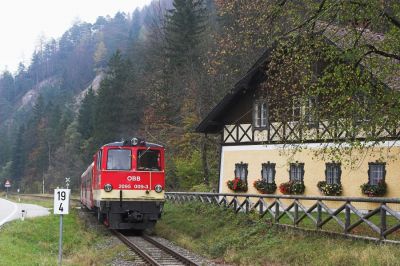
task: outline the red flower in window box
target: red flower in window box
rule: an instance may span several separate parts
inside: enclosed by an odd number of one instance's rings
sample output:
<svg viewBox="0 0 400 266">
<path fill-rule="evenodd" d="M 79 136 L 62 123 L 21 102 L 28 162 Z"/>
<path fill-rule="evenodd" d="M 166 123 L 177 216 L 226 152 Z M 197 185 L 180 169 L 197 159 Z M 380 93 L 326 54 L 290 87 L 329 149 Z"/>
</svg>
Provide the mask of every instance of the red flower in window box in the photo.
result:
<svg viewBox="0 0 400 266">
<path fill-rule="evenodd" d="M 233 190 L 235 192 L 247 192 L 248 189 L 247 182 L 246 182 L 242 180 L 238 177 L 237 177 L 232 180 L 227 181 L 227 185 L 229 189 Z"/>
</svg>

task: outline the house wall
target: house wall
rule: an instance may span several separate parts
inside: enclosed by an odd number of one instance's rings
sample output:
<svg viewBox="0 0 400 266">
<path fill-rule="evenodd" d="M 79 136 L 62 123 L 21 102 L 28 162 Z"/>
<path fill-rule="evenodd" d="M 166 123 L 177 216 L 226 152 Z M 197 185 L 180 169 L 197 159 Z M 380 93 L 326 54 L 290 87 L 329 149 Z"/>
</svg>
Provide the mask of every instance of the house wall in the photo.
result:
<svg viewBox="0 0 400 266">
<path fill-rule="evenodd" d="M 235 164 L 242 162 L 248 164 L 248 194 L 260 194 L 253 186 L 253 182 L 261 178 L 261 164 L 269 161 L 276 164 L 276 172 L 275 181 L 278 187 L 282 183 L 289 181 L 289 163 L 297 161 L 304 164 L 304 171 L 305 196 L 322 196 L 316 185 L 320 181 L 325 180 L 325 162 L 331 162 L 315 156 L 315 151 L 322 148 L 321 144 L 311 144 L 297 145 L 297 148 L 302 148 L 294 153 L 293 147 L 274 144 L 266 145 L 246 145 L 222 146 L 220 180 L 220 193 L 233 193 L 227 186 L 226 182 L 235 178 L 234 174 Z M 343 159 L 351 159 L 355 164 L 351 166 L 342 161 L 342 170 L 341 181 L 343 188 L 342 196 L 351 197 L 366 197 L 361 193 L 360 186 L 368 181 L 368 163 L 379 160 L 386 163 L 386 175 L 385 179 L 388 189 L 385 197 L 400 197 L 400 143 L 392 142 L 384 142 L 378 147 L 370 148 L 370 150 L 360 150 L 353 152 L 351 156 L 343 156 Z M 359 208 L 371 209 L 376 205 L 369 203 L 359 203 Z M 330 207 L 338 207 L 344 203 L 337 202 L 329 202 Z M 281 194 L 278 188 L 275 194 Z M 396 206 L 398 212 L 400 206 Z"/>
</svg>

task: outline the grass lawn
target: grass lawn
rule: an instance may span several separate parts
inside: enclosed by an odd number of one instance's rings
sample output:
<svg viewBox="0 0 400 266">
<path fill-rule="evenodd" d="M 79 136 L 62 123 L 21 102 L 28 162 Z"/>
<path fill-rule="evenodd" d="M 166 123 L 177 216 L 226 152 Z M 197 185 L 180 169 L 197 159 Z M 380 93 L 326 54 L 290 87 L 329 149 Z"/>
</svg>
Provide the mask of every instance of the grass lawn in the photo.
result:
<svg viewBox="0 0 400 266">
<path fill-rule="evenodd" d="M 240 213 L 235 215 L 232 210 L 194 202 L 192 203 L 180 204 L 166 203 L 162 219 L 156 226 L 156 233 L 173 241 L 182 246 L 216 260 L 223 260 L 228 263 L 240 265 L 400 265 L 400 249 L 398 245 L 368 243 L 363 241 L 340 238 L 335 238 L 324 235 L 306 234 L 300 231 L 278 229 L 263 219 L 259 219 L 257 215 Z"/>
<path fill-rule="evenodd" d="M 0 266 L 23 265 L 57 265 L 58 253 L 59 227 L 59 216 L 51 214 L 50 216 L 36 218 L 23 221 L 18 220 L 5 224 L 0 230 Z M 100 225 L 94 226 L 89 226 L 87 219 L 82 219 L 83 216 L 74 208 L 70 208 L 70 214 L 64 216 L 63 261 L 63 265 L 106 265 L 111 262 L 116 258 L 128 260 L 133 260 L 126 246 L 118 241 L 113 244 L 109 232 Z M 20 202 L 29 203 L 33 203 L 48 207 L 52 207 L 52 199 L 46 200 L 31 199 L 26 202 L 22 197 Z"/>
</svg>

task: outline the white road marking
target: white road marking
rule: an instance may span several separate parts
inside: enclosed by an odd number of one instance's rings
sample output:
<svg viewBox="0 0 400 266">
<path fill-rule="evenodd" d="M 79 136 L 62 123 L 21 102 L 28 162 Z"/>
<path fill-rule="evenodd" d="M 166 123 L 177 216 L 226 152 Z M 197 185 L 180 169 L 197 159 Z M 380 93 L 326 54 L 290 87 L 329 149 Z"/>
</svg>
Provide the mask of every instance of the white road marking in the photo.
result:
<svg viewBox="0 0 400 266">
<path fill-rule="evenodd" d="M 1 221 L 0 222 L 0 226 L 1 226 L 5 223 L 12 217 L 13 217 L 18 210 L 18 205 L 10 201 L 7 202 L 11 203 L 14 207 L 14 209 L 12 213 L 4 219 Z"/>
</svg>

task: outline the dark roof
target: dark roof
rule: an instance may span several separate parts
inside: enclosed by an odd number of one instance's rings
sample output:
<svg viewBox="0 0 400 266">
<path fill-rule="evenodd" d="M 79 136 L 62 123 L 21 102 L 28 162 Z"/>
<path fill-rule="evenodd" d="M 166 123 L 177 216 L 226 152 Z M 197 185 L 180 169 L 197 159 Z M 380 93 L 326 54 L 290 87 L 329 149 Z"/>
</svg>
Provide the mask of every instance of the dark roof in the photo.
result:
<svg viewBox="0 0 400 266">
<path fill-rule="evenodd" d="M 129 142 L 123 141 L 119 142 L 114 142 L 103 145 L 103 147 L 131 147 L 136 146 L 150 148 L 162 148 L 163 146 L 158 144 L 146 142 L 143 144 L 135 145 L 131 145 Z"/>
<path fill-rule="evenodd" d="M 218 133 L 222 130 L 224 124 L 221 116 L 231 107 L 233 103 L 240 99 L 240 96 L 248 89 L 255 89 L 248 86 L 255 78 L 257 76 L 266 74 L 263 71 L 266 65 L 271 52 L 277 45 L 277 41 L 275 41 L 261 56 L 250 69 L 234 86 L 228 93 L 210 112 L 195 129 L 196 132 L 203 133 L 209 133 L 213 134 Z M 361 69 L 365 69 L 373 74 L 375 82 L 379 82 L 389 89 L 390 88 L 400 90 L 400 75 L 395 75 L 382 81 L 376 75 L 372 70 L 364 66 L 362 61 L 360 65 Z M 318 35 L 321 34 L 325 36 L 325 41 L 330 44 L 335 46 L 339 49 L 343 49 L 344 45 L 333 38 L 333 34 L 329 31 L 334 31 L 329 27 L 323 31 L 314 33 Z M 367 39 L 378 41 L 382 40 L 382 37 L 378 34 L 373 35 L 372 32 L 367 32 Z M 336 28 L 335 34 L 340 35 L 341 31 Z M 328 31 L 328 34 L 325 32 Z"/>
<path fill-rule="evenodd" d="M 195 131 L 201 133 L 217 133 L 221 130 L 224 125 L 219 118 L 220 114 L 227 110 L 232 102 L 235 102 L 235 100 L 240 98 L 244 91 L 248 89 L 253 89 L 248 85 L 255 79 L 265 75 L 262 70 L 264 68 L 272 50 L 277 46 L 275 42 L 271 47 L 267 49 L 253 65 L 249 70 L 234 86 L 225 96 L 210 112 L 202 121 L 196 128 Z"/>
</svg>

